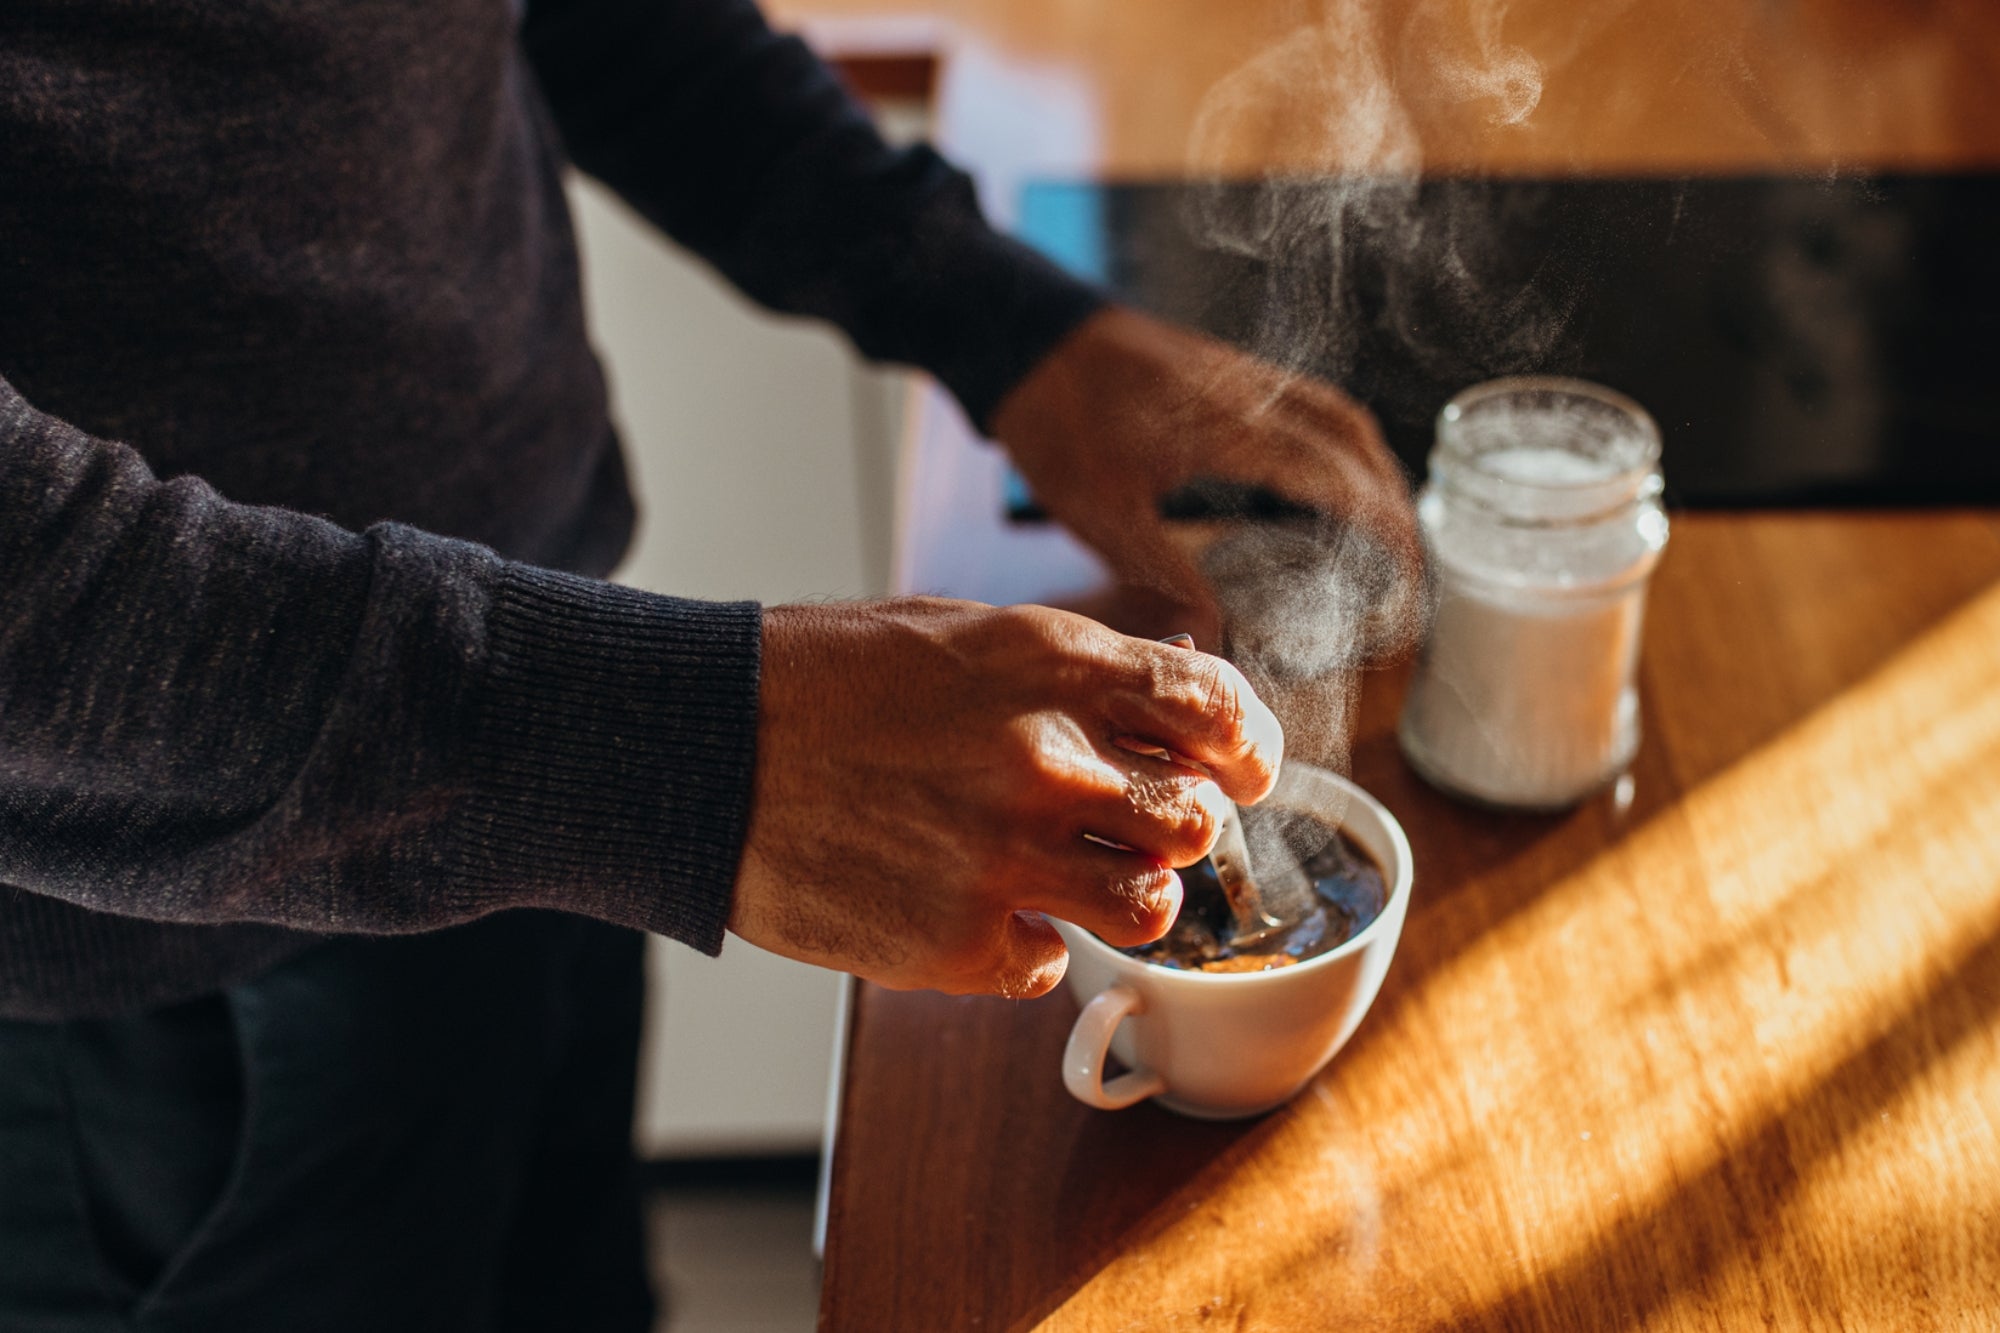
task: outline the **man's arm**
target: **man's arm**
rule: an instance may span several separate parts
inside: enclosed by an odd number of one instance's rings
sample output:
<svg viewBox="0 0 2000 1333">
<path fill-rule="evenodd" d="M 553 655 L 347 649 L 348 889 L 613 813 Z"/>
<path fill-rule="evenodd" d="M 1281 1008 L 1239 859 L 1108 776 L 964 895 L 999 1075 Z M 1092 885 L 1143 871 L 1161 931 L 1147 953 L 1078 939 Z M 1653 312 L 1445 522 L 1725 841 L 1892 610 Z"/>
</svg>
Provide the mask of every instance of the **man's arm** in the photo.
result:
<svg viewBox="0 0 2000 1333">
<path fill-rule="evenodd" d="M 0 883 L 104 912 L 175 922 L 262 922 L 319 931 L 398 932 L 438 927 L 509 907 L 551 907 L 664 933 L 714 952 L 726 927 L 768 948 L 898 985 L 1038 994 L 1060 979 L 1064 949 L 1037 911 L 1055 912 L 1122 944 L 1154 939 L 1171 923 L 1180 889 L 1168 867 L 1194 863 L 1214 840 L 1217 787 L 1246 802 L 1270 789 L 1282 749 L 1276 719 L 1219 659 L 1119 636 L 1077 616 L 923 599 L 775 610 L 680 601 L 503 561 L 487 549 L 387 523 L 358 534 L 291 512 L 229 503 L 197 479 L 157 480 L 134 452 L 39 413 L 0 382 Z M 1150 757 L 1165 748 L 1198 766 Z"/>
<path fill-rule="evenodd" d="M 1399 565 L 1398 602 L 1414 597 L 1419 560 L 1406 483 L 1367 411 L 1335 388 L 1113 304 L 984 224 L 967 180 L 929 149 L 890 150 L 826 68 L 798 40 L 773 34 L 749 0 L 531 0 L 523 36 L 573 157 L 766 305 L 836 320 L 869 355 L 924 366 L 953 390 L 978 426 L 1008 448 L 1045 507 L 1105 556 L 1120 580 L 1161 598 L 1164 622 L 1221 642 L 1221 616 L 1204 578 L 1162 525 L 1157 506 L 1173 490 L 1204 476 L 1250 483 L 1364 529 Z"/>
<path fill-rule="evenodd" d="M 750 296 L 775 309 L 827 318 L 846 330 L 865 355 L 927 368 L 951 389 L 983 429 L 1002 396 L 1060 339 L 1103 303 L 1103 297 L 984 223 L 968 179 L 926 146 L 892 150 L 822 62 L 795 38 L 774 33 L 750 0 L 530 0 L 522 38 L 573 160 L 614 188 L 658 226 L 712 263 Z"/>
<path fill-rule="evenodd" d="M 102 911 L 179 922 L 257 921 L 319 931 L 394 932 L 434 928 L 512 906 L 556 907 L 672 935 L 707 951 L 719 949 L 749 810 L 762 624 L 756 607 L 679 602 L 503 561 L 485 548 L 387 524 L 357 534 L 296 513 L 229 503 L 197 479 L 156 480 L 136 453 L 37 412 L 0 380 L 0 873 L 0 882 Z"/>
</svg>

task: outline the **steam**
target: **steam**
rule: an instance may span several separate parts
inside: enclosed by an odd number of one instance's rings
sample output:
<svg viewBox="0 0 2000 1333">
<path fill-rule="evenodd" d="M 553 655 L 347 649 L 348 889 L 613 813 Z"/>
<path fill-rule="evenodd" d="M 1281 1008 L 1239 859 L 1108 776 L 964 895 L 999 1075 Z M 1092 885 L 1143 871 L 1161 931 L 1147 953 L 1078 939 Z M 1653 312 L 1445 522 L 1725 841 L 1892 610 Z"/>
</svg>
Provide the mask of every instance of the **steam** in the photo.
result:
<svg viewBox="0 0 2000 1333">
<path fill-rule="evenodd" d="M 1203 101 L 1190 139 L 1186 226 L 1191 237 L 1220 254 L 1249 261 L 1261 278 L 1248 340 L 1261 359 L 1296 374 L 1327 375 L 1397 423 L 1416 423 L 1441 406 L 1424 393 L 1546 368 L 1572 324 L 1602 248 L 1614 244 L 1616 222 L 1562 236 L 1563 251 L 1522 243 L 1521 228 L 1539 226 L 1532 190 L 1498 191 L 1491 182 L 1426 169 L 1426 146 L 1534 144 L 1545 157 L 1551 126 L 1535 122 L 1549 84 L 1634 9 L 1634 0 L 1591 0 L 1515 13 L 1513 0 L 1294 0 L 1300 20 L 1283 37 L 1219 82 Z M 1361 531 L 1331 519 L 1244 526 L 1209 550 L 1205 563 L 1225 609 L 1226 651 L 1286 725 L 1288 755 L 1336 771 L 1348 771 L 1359 669 L 1414 646 L 1425 629 L 1431 598 Z M 1704 28 L 1692 55 L 1676 54 L 1675 83 L 1700 75 L 1784 161 L 1812 161 L 1818 139 L 1790 116 L 1799 89 L 1764 88 L 1739 39 L 1755 23 L 1780 42 L 1769 16 L 1695 8 L 1656 18 L 1700 15 Z M 1253 861 L 1314 853 L 1329 835 L 1311 822 L 1254 813 L 1246 817 Z M 1809 306 L 1812 275 L 1780 270 L 1772 280 L 1786 312 Z M 1605 108 L 1631 129 L 1636 103 L 1613 91 Z M 1257 164 L 1284 163 L 1244 188 L 1245 150 Z M 1388 361 L 1408 371 L 1408 385 L 1380 374 Z M 1866 402 L 1838 419 L 1873 421 Z M 1839 348 L 1819 359 L 1843 365 Z"/>
<path fill-rule="evenodd" d="M 1498 248 L 1483 197 L 1424 187 L 1420 110 L 1428 121 L 1470 115 L 1492 127 L 1525 127 L 1542 99 L 1545 68 L 1530 52 L 1504 38 L 1508 0 L 1417 0 L 1394 33 L 1371 0 L 1324 0 L 1317 14 L 1218 83 L 1200 107 L 1190 146 L 1189 232 L 1210 248 L 1256 261 L 1264 278 L 1251 347 L 1263 360 L 1297 373 L 1325 373 L 1345 383 L 1364 336 L 1390 335 L 1425 367 L 1460 373 L 1468 347 L 1477 349 L 1467 380 L 1532 364 L 1560 337 L 1573 303 L 1524 283 L 1497 285 Z M 1285 725 L 1288 756 L 1342 773 L 1349 771 L 1360 670 L 1411 651 L 1428 625 L 1429 591 L 1364 530 L 1333 517 L 1240 526 L 1209 549 L 1203 564 L 1226 613 L 1227 652 Z M 1319 850 L 1331 834 L 1321 821 L 1256 810 L 1245 817 L 1253 864 L 1295 863 Z M 1245 142 L 1294 167 L 1295 175 L 1269 174 L 1249 193 L 1232 170 L 1232 154 Z M 1278 900 L 1266 904 L 1281 917 L 1302 916 L 1307 904 Z M 1286 897 L 1311 893 L 1296 879 Z"/>
<path fill-rule="evenodd" d="M 1227 616 L 1227 654 L 1285 726 L 1287 761 L 1300 760 L 1343 774 L 1349 772 L 1360 671 L 1405 655 L 1415 647 L 1428 623 L 1429 591 L 1364 529 L 1328 517 L 1280 523 L 1242 525 L 1218 540 L 1204 555 L 1204 569 Z M 1252 866 L 1269 868 L 1297 864 L 1322 849 L 1343 812 L 1330 809 L 1322 820 L 1268 808 L 1246 811 L 1244 829 Z M 1259 873 L 1267 910 L 1285 921 L 1302 917 L 1310 906 L 1311 885 L 1305 877 Z"/>
<path fill-rule="evenodd" d="M 1252 347 L 1263 359 L 1298 372 L 1314 370 L 1344 383 L 1365 335 L 1388 336 L 1426 371 L 1490 377 L 1533 367 L 1561 337 L 1576 306 L 1575 293 L 1537 286 L 1534 274 L 1510 274 L 1486 190 L 1476 181 L 1423 181 L 1424 135 L 1528 133 L 1549 72 L 1541 60 L 1504 36 L 1509 0 L 1417 0 L 1394 26 L 1380 0 L 1324 0 L 1317 16 L 1218 82 L 1199 108 L 1189 148 L 1188 230 L 1206 247 L 1256 261 L 1264 277 Z M 1562 59 L 1631 1 L 1614 0 L 1579 10 Z M 1268 173 L 1247 197 L 1235 157 L 1246 143 L 1286 170 Z"/>
<path fill-rule="evenodd" d="M 1435 103 L 1482 103 L 1485 119 L 1492 125 L 1517 125 L 1527 120 L 1542 99 L 1543 65 L 1523 48 L 1506 44 L 1500 33 L 1509 5 L 1466 0 L 1458 4 L 1435 3 L 1418 5 L 1407 22 L 1401 47 L 1406 54 L 1429 52 L 1427 61 L 1420 56 L 1408 62 L 1428 85 L 1421 96 Z M 1469 52 L 1454 50 L 1450 44 L 1452 33 L 1467 33 L 1474 48 Z M 1446 23 L 1447 10 L 1463 11 L 1462 22 Z"/>
<path fill-rule="evenodd" d="M 1331 3 L 1320 23 L 1304 25 L 1215 85 L 1199 110 L 1189 149 L 1191 233 L 1216 250 L 1258 260 L 1266 276 L 1253 349 L 1270 363 L 1302 372 L 1320 358 L 1337 369 L 1350 365 L 1359 330 L 1338 291 L 1291 291 L 1289 278 L 1317 267 L 1312 261 L 1324 248 L 1337 279 L 1348 270 L 1354 247 L 1414 210 L 1421 159 L 1419 136 L 1393 85 L 1376 38 L 1374 17 L 1365 6 Z M 1270 176 L 1245 208 L 1228 169 L 1233 146 L 1242 142 L 1271 144 L 1278 160 L 1326 165 L 1353 173 L 1351 179 L 1301 185 Z"/>
</svg>

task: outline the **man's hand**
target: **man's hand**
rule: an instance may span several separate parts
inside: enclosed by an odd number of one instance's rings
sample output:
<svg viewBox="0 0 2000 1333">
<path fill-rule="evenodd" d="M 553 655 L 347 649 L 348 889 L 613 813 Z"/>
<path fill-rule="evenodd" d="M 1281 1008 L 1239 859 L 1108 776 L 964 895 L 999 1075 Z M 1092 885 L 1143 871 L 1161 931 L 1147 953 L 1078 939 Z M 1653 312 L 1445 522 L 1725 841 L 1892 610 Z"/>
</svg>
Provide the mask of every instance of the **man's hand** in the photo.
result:
<svg viewBox="0 0 2000 1333">
<path fill-rule="evenodd" d="M 1170 869 L 1199 861 L 1216 838 L 1220 790 L 1245 803 L 1262 798 L 1274 782 L 1284 742 L 1277 722 L 1230 664 L 1204 654 L 1121 636 L 1083 617 L 1038 607 L 1002 608 L 929 598 L 768 609 L 766 613 L 754 803 L 730 925 L 742 938 L 790 957 L 843 969 L 892 987 L 1029 996 L 1049 991 L 1064 973 L 1066 949 L 1039 911 L 1080 924 L 1121 947 L 1159 938 L 1179 911 L 1180 883 Z M 1151 757 L 1138 749 L 1166 750 L 1192 764 Z"/>
<path fill-rule="evenodd" d="M 1002 401 L 994 417 L 995 430 L 1047 511 L 1103 555 L 1119 580 L 1167 601 L 1171 611 L 1160 620 L 1193 631 L 1199 643 L 1218 643 L 1219 611 L 1188 549 L 1173 542 L 1157 510 L 1160 499 L 1198 477 L 1245 483 L 1360 527 L 1394 557 L 1410 580 L 1422 563 L 1405 479 L 1366 409 L 1329 384 L 1273 366 L 1213 340 L 1117 306 L 1100 311 L 1063 341 Z"/>
</svg>

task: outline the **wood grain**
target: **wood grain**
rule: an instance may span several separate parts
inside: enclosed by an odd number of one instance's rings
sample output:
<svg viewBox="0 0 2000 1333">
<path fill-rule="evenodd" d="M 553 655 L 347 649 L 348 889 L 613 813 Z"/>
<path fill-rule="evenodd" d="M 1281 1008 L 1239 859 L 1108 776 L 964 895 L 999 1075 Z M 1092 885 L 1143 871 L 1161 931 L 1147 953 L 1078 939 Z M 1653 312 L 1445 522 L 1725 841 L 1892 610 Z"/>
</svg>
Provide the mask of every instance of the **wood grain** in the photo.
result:
<svg viewBox="0 0 2000 1333">
<path fill-rule="evenodd" d="M 1656 586 L 1643 666 L 1646 733 L 1627 800 L 1609 793 L 1560 818 L 1507 817 L 1457 807 L 1411 776 L 1392 743 L 1404 677 L 1385 673 L 1365 690 L 1354 772 L 1402 818 L 1417 849 L 1419 884 L 1396 968 L 1355 1042 L 1304 1097 L 1252 1124 L 1203 1125 L 1145 1106 L 1115 1115 L 1084 1110 L 1062 1092 L 1055 1062 L 1075 1009 L 1064 995 L 1024 1004 L 859 991 L 834 1169 L 821 1326 L 873 1330 L 1991 1328 L 2000 1297 L 2000 872 L 2000 522 L 1988 514 L 1681 516 Z M 1100 178 L 1386 171 L 1572 174 L 1990 170 L 2000 163 L 2000 9 L 1985 0 L 1669 0 L 1663 4 L 1382 0 L 1372 5 L 1231 0 L 775 0 L 781 21 L 911 13 L 946 19 L 945 84 L 1006 65 L 1079 91 Z M 1510 119 L 1503 79 L 1512 51 L 1535 66 L 1542 86 L 1532 112 Z M 1383 87 L 1397 94 L 1379 135 L 1355 117 Z"/>
<path fill-rule="evenodd" d="M 1149 1107 L 1092 1113 L 1066 1097 L 1056 1062 L 1074 1008 L 1065 995 L 1022 1004 L 860 990 L 834 1172 L 821 1327 L 842 1330 L 1512 1329 L 1990 1329 L 2000 1299 L 2000 670 L 2000 521 L 1988 513 L 1917 514 L 1681 515 L 1655 585 L 1642 667 L 1646 733 L 1627 800 L 1610 792 L 1559 818 L 1509 817 L 1462 808 L 1422 786 L 1397 756 L 1391 731 L 1404 677 L 1386 672 L 1366 689 L 1354 768 L 1409 829 L 1419 872 L 1412 914 L 1384 992 L 1351 1047 L 1292 1105 L 1250 1124 L 1204 1125 Z"/>
<path fill-rule="evenodd" d="M 945 19 L 953 44 L 1079 89 L 1090 119 L 1083 132 L 1100 145 L 1097 172 L 1112 177 L 1425 170 L 1434 173 L 1595 174 L 1952 169 L 2000 166 L 2000 7 L 1987 0 L 1786 0 L 1142 0 L 773 0 L 780 21 L 809 24 L 832 17 L 915 15 Z"/>
</svg>

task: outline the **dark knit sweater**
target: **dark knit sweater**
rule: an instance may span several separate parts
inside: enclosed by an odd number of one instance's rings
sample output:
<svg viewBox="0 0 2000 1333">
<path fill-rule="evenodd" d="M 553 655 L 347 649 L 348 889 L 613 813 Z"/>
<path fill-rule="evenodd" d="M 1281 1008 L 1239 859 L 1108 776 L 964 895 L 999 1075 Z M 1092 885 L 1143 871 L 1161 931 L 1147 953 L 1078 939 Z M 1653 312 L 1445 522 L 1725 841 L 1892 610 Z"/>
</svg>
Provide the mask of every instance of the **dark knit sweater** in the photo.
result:
<svg viewBox="0 0 2000 1333">
<path fill-rule="evenodd" d="M 837 320 L 868 355 L 928 366 L 978 419 L 1098 299 L 983 226 L 966 181 L 928 150 L 889 151 L 802 45 L 774 35 L 738 0 L 503 0 L 10 0 L 0 7 L 0 1015 L 82 1015 L 184 998 L 261 969 L 326 933 L 423 931 L 521 905 L 564 908 L 719 949 L 751 796 L 760 633 L 758 609 L 652 596 L 599 583 L 625 546 L 633 518 L 600 375 L 582 332 L 575 258 L 559 180 L 564 152 L 766 304 Z"/>
</svg>

